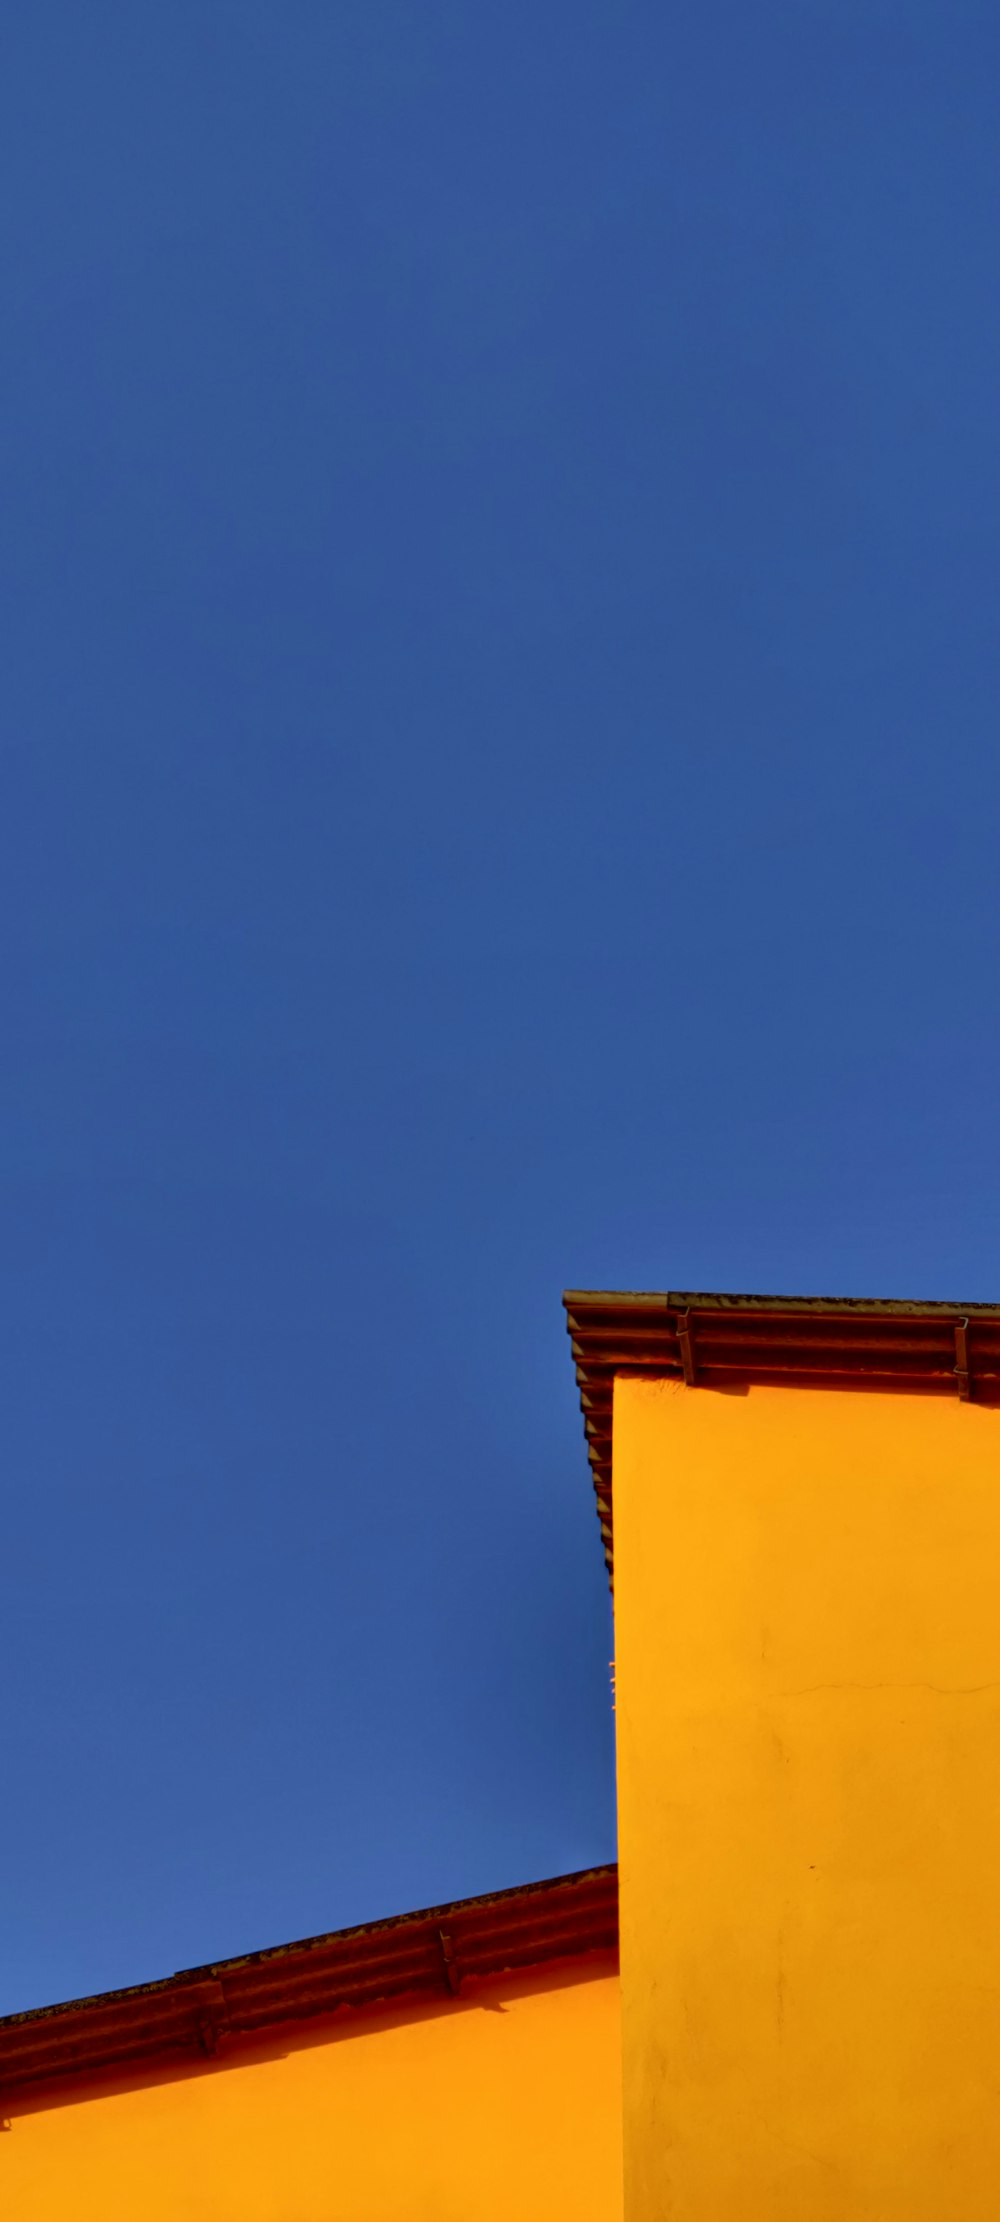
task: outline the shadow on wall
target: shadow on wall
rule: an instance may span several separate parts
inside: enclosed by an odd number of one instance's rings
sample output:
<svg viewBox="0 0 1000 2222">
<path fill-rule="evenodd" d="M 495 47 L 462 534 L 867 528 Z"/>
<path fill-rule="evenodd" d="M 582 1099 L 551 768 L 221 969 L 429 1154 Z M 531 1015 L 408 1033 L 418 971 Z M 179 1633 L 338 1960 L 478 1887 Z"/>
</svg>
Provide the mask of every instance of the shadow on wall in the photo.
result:
<svg viewBox="0 0 1000 2222">
<path fill-rule="evenodd" d="M 348 2006 L 276 2027 L 258 2038 L 220 2033 L 212 2053 L 180 2054 L 143 2063 L 124 2063 L 89 2073 L 70 2073 L 29 2083 L 0 2096 L 3 2131 L 11 2131 L 18 2118 L 120 2096 L 281 2063 L 307 2051 L 345 2044 L 368 2045 L 399 2029 L 459 2021 L 476 2015 L 504 2016 L 523 2001 L 542 1998 L 603 1979 L 617 1979 L 618 1955 L 609 1950 L 563 1959 L 544 1969 L 477 1982 L 466 1981 L 457 1997 L 432 2000 L 402 1997 L 379 2009 Z"/>
</svg>

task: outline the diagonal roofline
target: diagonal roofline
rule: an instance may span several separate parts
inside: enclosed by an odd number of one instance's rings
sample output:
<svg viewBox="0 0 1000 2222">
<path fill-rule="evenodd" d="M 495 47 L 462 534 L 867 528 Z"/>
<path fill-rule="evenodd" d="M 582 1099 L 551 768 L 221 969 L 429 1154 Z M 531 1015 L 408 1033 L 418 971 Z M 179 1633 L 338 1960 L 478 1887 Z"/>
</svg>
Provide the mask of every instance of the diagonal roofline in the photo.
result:
<svg viewBox="0 0 1000 2222">
<path fill-rule="evenodd" d="M 607 1865 L 295 1942 L 196 1968 L 154 1982 L 0 2018 L 0 2092 L 5 2098 L 30 2085 L 165 2062 L 176 2056 L 206 2057 L 231 2038 L 253 2038 L 269 2028 L 344 2009 L 383 2008 L 390 2002 L 458 1995 L 464 1984 L 557 1961 L 616 1950 L 618 1934 L 616 1865 Z"/>
</svg>

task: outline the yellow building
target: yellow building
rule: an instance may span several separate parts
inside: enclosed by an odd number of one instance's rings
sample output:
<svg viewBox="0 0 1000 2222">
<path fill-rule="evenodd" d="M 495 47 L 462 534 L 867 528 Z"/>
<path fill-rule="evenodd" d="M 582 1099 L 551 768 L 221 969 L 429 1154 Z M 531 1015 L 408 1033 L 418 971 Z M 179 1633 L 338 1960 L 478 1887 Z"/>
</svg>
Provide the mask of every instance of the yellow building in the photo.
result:
<svg viewBox="0 0 1000 2222">
<path fill-rule="evenodd" d="M 594 1295 L 567 1299 L 599 1505 L 615 1575 L 626 2222 L 984 2222 L 1000 2210 L 1000 1311 L 984 1307 Z"/>
<path fill-rule="evenodd" d="M 147 1985 L 0 2022 L 0 2081 L 6 2135 L 0 2136 L 0 2213 L 6 2222 L 347 2222 L 484 2222 L 506 2214 L 531 2222 L 562 2213 L 597 2222 L 622 2213 L 616 1883 L 613 1867 L 247 1956 Z"/>
<path fill-rule="evenodd" d="M 643 2222 L 986 2222 L 1000 2204 L 1000 1926 L 994 1913 L 1000 1834 L 994 1762 L 1000 1749 L 1000 1309 L 701 1296 L 573 1294 L 566 1301 L 616 1616 L 620 1870 L 603 1869 L 271 1951 L 0 2023 L 0 2212 L 7 2222 L 171 2217 L 256 2222 L 476 2222 L 499 2213 L 617 2219 Z"/>
</svg>

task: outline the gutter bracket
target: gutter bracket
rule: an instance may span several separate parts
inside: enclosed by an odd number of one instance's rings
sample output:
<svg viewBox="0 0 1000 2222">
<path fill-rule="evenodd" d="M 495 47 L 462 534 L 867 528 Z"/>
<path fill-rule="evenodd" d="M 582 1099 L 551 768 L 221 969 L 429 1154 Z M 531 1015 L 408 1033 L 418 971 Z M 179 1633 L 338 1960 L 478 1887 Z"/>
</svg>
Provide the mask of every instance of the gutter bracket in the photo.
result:
<svg viewBox="0 0 1000 2222">
<path fill-rule="evenodd" d="M 458 1995 L 461 1985 L 461 1977 L 455 1963 L 453 1941 L 451 1933 L 438 1926 L 437 1935 L 443 1965 L 444 1975 L 449 1991 L 454 1995 Z"/>
<path fill-rule="evenodd" d="M 195 2037 L 199 2048 L 205 2057 L 213 2057 L 229 2032 L 228 2003 L 221 1983 L 216 1981 L 199 1986 L 196 2003 Z"/>
<path fill-rule="evenodd" d="M 956 1361 L 955 1371 L 959 1397 L 963 1400 L 972 1401 L 973 1386 L 968 1354 L 967 1338 L 969 1322 L 967 1318 L 955 1324 L 955 1339 Z"/>
<path fill-rule="evenodd" d="M 689 1310 L 677 1313 L 676 1329 L 680 1350 L 684 1381 L 689 1386 L 696 1386 L 696 1365 L 693 1340 L 693 1332 Z"/>
</svg>

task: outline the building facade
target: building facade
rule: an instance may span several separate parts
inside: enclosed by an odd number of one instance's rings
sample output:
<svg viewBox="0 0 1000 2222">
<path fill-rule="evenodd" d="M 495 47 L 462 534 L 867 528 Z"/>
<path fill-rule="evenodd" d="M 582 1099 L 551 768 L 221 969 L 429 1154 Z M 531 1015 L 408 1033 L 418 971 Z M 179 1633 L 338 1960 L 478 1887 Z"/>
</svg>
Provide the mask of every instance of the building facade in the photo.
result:
<svg viewBox="0 0 1000 2222">
<path fill-rule="evenodd" d="M 0 2023 L 0 2211 L 9 2222 L 204 2216 L 206 2222 L 484 2222 L 495 2214 L 661 2222 L 987 2222 L 1000 2179 L 1000 1926 L 994 1910 L 1000 1842 L 1000 1309 L 593 1292 L 565 1299 L 616 1621 L 619 1865 L 285 1947 Z"/>
<path fill-rule="evenodd" d="M 615 1582 L 625 2190 L 627 2222 L 944 2222 L 983 2222 L 997 2210 L 1000 2181 L 1000 1796 L 1000 1313 L 991 1308 L 593 1295 L 568 1300 L 598 1500 Z"/>
<path fill-rule="evenodd" d="M 0 2215 L 11 2222 L 341 2222 L 488 2222 L 511 2214 L 532 2222 L 560 2213 L 598 2222 L 621 2213 L 621 2121 L 616 1879 L 613 1867 L 247 1956 L 138 1988 L 17 2017 L 0 2024 Z"/>
</svg>

